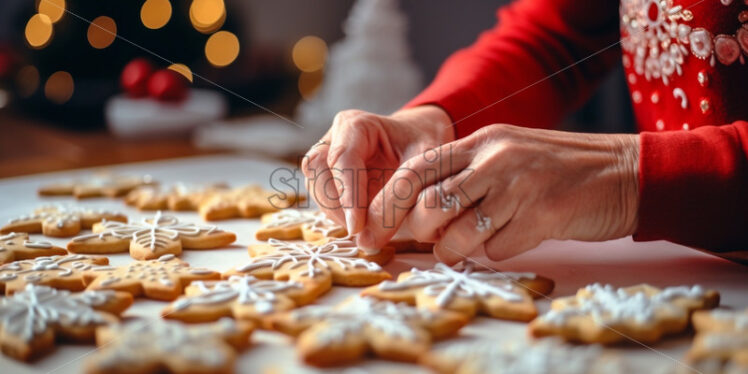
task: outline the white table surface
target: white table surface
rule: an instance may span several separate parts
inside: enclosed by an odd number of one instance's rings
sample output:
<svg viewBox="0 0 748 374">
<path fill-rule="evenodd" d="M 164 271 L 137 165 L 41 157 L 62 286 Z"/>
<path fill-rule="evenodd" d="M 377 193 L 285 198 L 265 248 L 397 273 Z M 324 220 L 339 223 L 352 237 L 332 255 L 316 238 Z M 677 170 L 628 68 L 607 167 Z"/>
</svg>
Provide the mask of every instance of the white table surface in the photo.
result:
<svg viewBox="0 0 748 374">
<path fill-rule="evenodd" d="M 617 240 L 599 243 L 547 241 L 534 250 L 501 263 L 499 268 L 510 271 L 531 271 L 554 279 L 557 285 L 551 297 L 568 296 L 587 284 L 596 282 L 627 286 L 645 282 L 657 286 L 667 286 L 700 284 L 721 292 L 723 306 L 733 308 L 748 308 L 748 267 L 743 266 L 684 247 L 666 242 L 634 243 L 630 237 Z M 176 182 L 207 182 L 224 181 L 236 186 L 248 183 L 258 183 L 269 186 L 269 175 L 277 168 L 286 166 L 275 162 L 240 156 L 209 156 L 115 166 L 108 169 L 123 173 L 150 174 L 163 183 Z M 36 188 L 43 183 L 89 174 L 85 169 L 0 180 L 0 222 L 24 214 L 44 203 L 67 203 L 124 211 L 133 219 L 140 219 L 148 214 L 125 206 L 120 200 L 103 198 L 78 201 L 72 198 L 41 198 L 36 195 Z M 302 365 L 296 358 L 291 339 L 280 334 L 267 331 L 256 331 L 252 337 L 253 345 L 241 354 L 236 371 L 243 373 L 314 373 L 319 371 Z M 181 257 L 193 265 L 223 271 L 248 260 L 246 246 L 255 242 L 254 233 L 259 226 L 258 220 L 237 219 L 217 222 L 219 227 L 236 232 L 238 239 L 231 248 L 208 251 L 185 251 Z M 633 343 L 613 348 L 634 368 L 642 368 L 647 372 L 667 372 L 676 366 L 690 344 L 690 335 L 682 334 L 646 348 Z M 0 355 L 0 374 L 35 372 L 79 373 L 86 356 L 94 350 L 94 346 L 61 344 L 53 352 L 30 364 L 17 362 Z M 526 324 L 479 317 L 461 331 L 466 338 L 489 337 L 499 342 L 526 339 Z M 418 366 L 368 359 L 353 367 L 322 371 L 327 372 L 366 373 L 401 372 L 415 373 L 428 372 Z M 431 254 L 400 254 L 384 268 L 394 275 L 413 267 L 429 267 L 435 262 Z M 140 299 L 123 314 L 128 317 L 158 318 L 159 312 L 167 303 Z M 322 304 L 332 304 L 360 290 L 356 288 L 336 287 L 317 301 Z M 112 264 L 121 265 L 132 261 L 127 253 L 108 256 Z M 197 213 L 175 213 L 181 220 L 201 222 Z M 541 312 L 548 310 L 549 300 L 543 299 L 536 302 Z M 46 238 L 55 244 L 64 247 L 68 239 Z"/>
</svg>

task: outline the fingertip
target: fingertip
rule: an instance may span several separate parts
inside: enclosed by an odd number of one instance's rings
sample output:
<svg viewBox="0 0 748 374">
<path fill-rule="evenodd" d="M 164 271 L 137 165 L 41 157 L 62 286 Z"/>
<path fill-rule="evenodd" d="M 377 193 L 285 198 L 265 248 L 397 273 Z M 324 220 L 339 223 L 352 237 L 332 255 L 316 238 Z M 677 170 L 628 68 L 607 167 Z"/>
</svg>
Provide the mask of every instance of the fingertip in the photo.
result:
<svg viewBox="0 0 748 374">
<path fill-rule="evenodd" d="M 375 243 L 373 233 L 368 229 L 364 229 L 358 234 L 357 239 L 357 246 L 365 250 L 370 250 L 375 248 Z"/>
<path fill-rule="evenodd" d="M 357 232 L 356 221 L 355 216 L 353 210 L 349 208 L 350 209 L 344 209 L 344 213 L 346 226 L 346 229 L 350 236 L 351 235 L 355 235 Z"/>
<path fill-rule="evenodd" d="M 449 266 L 455 265 L 462 260 L 462 256 L 461 258 L 454 249 L 449 248 L 441 243 L 437 243 L 434 247 L 433 253 L 437 260 Z"/>
</svg>

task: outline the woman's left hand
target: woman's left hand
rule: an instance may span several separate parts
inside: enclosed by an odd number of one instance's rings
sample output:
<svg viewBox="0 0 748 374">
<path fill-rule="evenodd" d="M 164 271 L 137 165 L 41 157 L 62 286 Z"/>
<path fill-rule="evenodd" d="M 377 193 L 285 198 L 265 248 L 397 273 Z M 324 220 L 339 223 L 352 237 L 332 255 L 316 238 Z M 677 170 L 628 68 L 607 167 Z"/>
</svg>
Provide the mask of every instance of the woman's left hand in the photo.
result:
<svg viewBox="0 0 748 374">
<path fill-rule="evenodd" d="M 639 139 L 637 135 L 618 135 L 588 134 L 543 130 L 503 125 L 491 125 L 483 128 L 468 136 L 406 161 L 374 198 L 368 209 L 366 226 L 359 236 L 359 246 L 376 249 L 387 243 L 401 225 L 405 224 L 417 240 L 436 243 L 434 251 L 439 260 L 452 265 L 477 251 L 483 251 L 491 260 L 501 260 L 533 248 L 546 239 L 569 239 L 595 241 L 617 238 L 632 234 L 637 226 L 638 198 L 638 163 Z"/>
</svg>

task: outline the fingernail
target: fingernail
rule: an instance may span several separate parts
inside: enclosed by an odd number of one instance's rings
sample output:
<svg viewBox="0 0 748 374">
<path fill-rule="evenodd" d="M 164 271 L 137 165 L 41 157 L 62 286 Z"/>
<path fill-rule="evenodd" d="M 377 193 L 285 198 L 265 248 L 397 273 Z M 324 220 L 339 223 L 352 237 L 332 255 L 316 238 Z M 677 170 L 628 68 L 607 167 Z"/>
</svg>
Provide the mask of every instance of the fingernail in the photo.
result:
<svg viewBox="0 0 748 374">
<path fill-rule="evenodd" d="M 351 235 L 355 234 L 354 229 L 355 229 L 355 225 L 353 213 L 351 209 L 344 209 L 344 212 L 347 229 L 349 235 Z"/>
</svg>

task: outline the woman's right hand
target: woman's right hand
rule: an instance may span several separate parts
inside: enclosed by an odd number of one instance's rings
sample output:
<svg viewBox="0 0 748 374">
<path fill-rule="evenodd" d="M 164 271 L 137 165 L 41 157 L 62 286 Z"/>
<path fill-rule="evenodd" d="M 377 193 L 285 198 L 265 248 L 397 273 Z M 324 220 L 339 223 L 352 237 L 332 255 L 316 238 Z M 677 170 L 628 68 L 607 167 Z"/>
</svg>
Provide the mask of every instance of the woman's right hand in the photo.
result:
<svg viewBox="0 0 748 374">
<path fill-rule="evenodd" d="M 449 116 L 441 108 L 434 106 L 420 106 L 399 111 L 390 116 L 382 116 L 357 110 L 346 110 L 337 114 L 331 127 L 322 139 L 309 150 L 302 161 L 302 170 L 306 178 L 307 189 L 322 211 L 341 225 L 345 225 L 350 234 L 358 233 L 365 225 L 369 202 L 379 192 L 402 162 L 455 139 Z"/>
</svg>

